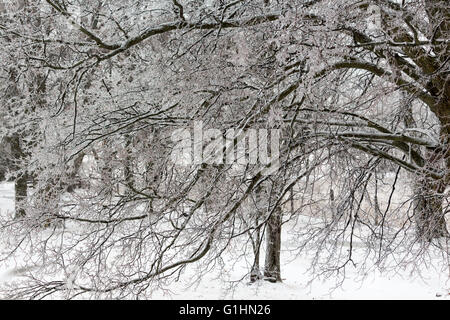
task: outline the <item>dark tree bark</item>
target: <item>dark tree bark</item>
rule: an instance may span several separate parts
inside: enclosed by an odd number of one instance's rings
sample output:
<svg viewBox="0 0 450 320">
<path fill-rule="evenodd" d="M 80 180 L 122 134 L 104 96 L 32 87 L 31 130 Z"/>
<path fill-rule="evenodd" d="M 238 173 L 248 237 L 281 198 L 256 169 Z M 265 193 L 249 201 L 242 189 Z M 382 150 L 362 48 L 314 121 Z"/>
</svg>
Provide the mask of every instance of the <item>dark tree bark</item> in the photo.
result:
<svg viewBox="0 0 450 320">
<path fill-rule="evenodd" d="M 258 280 L 262 279 L 261 271 L 260 266 L 260 243 L 261 245 L 260 236 L 260 230 L 256 230 L 254 235 L 252 235 L 254 240 L 252 242 L 253 246 L 254 258 L 254 263 L 253 263 L 250 275 L 250 280 L 251 282 L 255 282 Z"/>
<path fill-rule="evenodd" d="M 27 198 L 28 188 L 27 184 L 28 182 L 28 178 L 27 174 L 22 174 L 20 177 L 16 178 L 15 183 L 15 218 L 20 218 L 26 216 L 26 212 L 24 206 L 24 202 L 25 202 Z"/>
<path fill-rule="evenodd" d="M 449 183 L 450 166 L 449 151 L 438 148 L 434 150 L 430 150 L 424 153 L 417 147 L 414 151 L 418 152 L 426 161 L 426 167 L 431 170 L 446 170 L 446 176 L 441 182 L 428 177 L 421 177 L 415 186 L 415 199 L 414 214 L 418 238 L 428 242 L 433 239 L 448 236 L 448 232 L 445 219 L 442 194 L 444 193 L 446 187 Z M 405 93 L 405 99 L 404 120 L 406 128 L 413 128 L 418 127 L 413 116 L 412 106 L 409 99 Z M 441 123 L 441 140 L 444 146 L 448 146 L 449 141 L 447 137 L 450 135 L 450 128 L 449 124 L 450 116 L 450 112 L 448 117 L 441 115 L 440 119 Z M 450 108 L 450 106 L 443 105 L 439 107 L 442 110 Z"/>
<path fill-rule="evenodd" d="M 73 192 L 76 188 L 80 188 L 84 185 L 83 184 L 80 178 L 79 173 L 83 160 L 86 154 L 82 152 L 74 159 L 74 163 L 69 175 L 69 180 L 67 188 L 68 193 L 69 192 Z"/>
<path fill-rule="evenodd" d="M 126 156 L 124 170 L 125 181 L 127 186 L 132 189 L 135 187 L 135 183 L 133 175 L 133 159 L 131 155 L 132 150 L 131 149 L 133 145 L 132 137 L 131 136 L 127 134 L 125 137 L 126 143 L 125 141 L 125 146 L 127 154 Z"/>
<path fill-rule="evenodd" d="M 414 211 L 417 229 L 417 234 L 420 239 L 428 242 L 436 238 L 447 237 L 449 236 L 446 223 L 443 205 L 443 195 L 447 185 L 449 185 L 444 181 L 447 179 L 439 180 L 434 180 L 428 177 L 424 177 L 418 181 L 416 188 L 416 203 Z M 441 150 L 434 150 L 431 152 L 427 152 L 428 165 L 430 169 L 445 169 L 449 170 L 447 160 L 443 151 Z"/>
<path fill-rule="evenodd" d="M 444 237 L 448 237 L 448 232 L 446 227 L 446 223 L 443 212 L 442 197 L 434 195 L 420 194 L 417 199 L 417 204 L 415 210 L 415 215 L 417 227 L 417 234 L 420 239 L 428 242 L 434 239 Z"/>
<path fill-rule="evenodd" d="M 23 206 L 24 201 L 26 201 L 28 190 L 27 181 L 28 183 L 28 174 L 25 172 L 18 172 L 15 181 L 15 217 L 18 218 L 25 216 L 26 212 Z M 11 136 L 6 138 L 4 142 L 8 144 L 10 151 L 9 155 L 11 163 L 10 162 L 11 167 L 10 169 L 14 170 L 19 171 L 19 162 L 23 159 L 24 155 L 21 144 L 21 138 L 17 133 Z"/>
<path fill-rule="evenodd" d="M 281 251 L 281 208 L 279 207 L 275 209 L 275 210 L 270 218 L 269 218 L 266 229 L 266 251 L 265 268 L 264 273 L 265 279 L 271 282 L 281 282 L 280 249 Z"/>
<path fill-rule="evenodd" d="M 261 238 L 261 227 L 259 226 L 262 215 L 262 210 L 264 210 L 262 195 L 262 190 L 263 192 L 261 185 L 255 189 L 254 193 L 256 209 L 255 210 L 254 223 L 256 227 L 253 233 L 250 234 L 253 250 L 254 256 L 254 260 L 251 271 L 250 276 L 250 281 L 254 282 L 263 278 L 262 277 L 260 266 L 260 260 Z"/>
</svg>

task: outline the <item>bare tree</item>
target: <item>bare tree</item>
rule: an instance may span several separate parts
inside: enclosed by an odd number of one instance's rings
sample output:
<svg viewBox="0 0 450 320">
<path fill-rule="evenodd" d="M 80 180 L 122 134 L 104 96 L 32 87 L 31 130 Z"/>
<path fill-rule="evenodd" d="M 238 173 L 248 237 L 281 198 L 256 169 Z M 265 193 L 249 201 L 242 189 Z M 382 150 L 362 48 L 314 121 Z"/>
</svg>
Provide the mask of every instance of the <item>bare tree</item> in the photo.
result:
<svg viewBox="0 0 450 320">
<path fill-rule="evenodd" d="M 197 263 L 205 273 L 237 241 L 247 239 L 254 257 L 248 273 L 252 281 L 261 278 L 259 261 L 265 233 L 265 279 L 281 282 L 282 225 L 293 220 L 302 225 L 298 238 L 299 254 L 310 249 L 316 254 L 312 266 L 325 266 L 320 272 L 343 272 L 348 265 L 357 266 L 354 253 L 356 237 L 364 239 L 368 254 L 380 265 L 387 256 L 419 244 L 422 253 L 433 243 L 449 254 L 439 239 L 448 236 L 445 214 L 450 170 L 449 139 L 448 27 L 449 13 L 445 1 L 355 1 L 351 0 L 275 1 L 71 1 L 37 0 L 18 11 L 23 20 L 2 18 L 0 30 L 6 51 L 4 61 L 15 62 L 19 73 L 3 92 L 14 89 L 16 95 L 2 95 L 2 103 L 9 107 L 5 129 L 8 138 L 25 131 L 17 158 L 24 158 L 26 164 L 13 168 L 18 177 L 34 176 L 36 192 L 27 200 L 26 215 L 15 221 L 4 221 L 3 231 L 25 252 L 43 262 L 27 273 L 23 284 L 8 292 L 14 297 L 40 298 L 53 294 L 123 297 L 147 295 L 149 286 L 160 285 L 182 273 L 188 265 Z M 267 165 L 251 163 L 240 167 L 224 161 L 228 149 L 215 161 L 197 161 L 197 155 L 208 156 L 209 144 L 220 140 L 232 128 L 231 146 L 238 145 L 242 129 L 281 129 L 278 172 L 266 176 Z M 187 163 L 173 157 L 179 146 L 172 136 L 180 129 L 191 147 Z M 64 186 L 77 185 L 82 164 L 91 161 L 85 189 L 68 194 Z M 405 202 L 409 208 L 392 201 L 401 183 L 414 191 Z M 214 134 L 214 138 L 191 135 L 197 121 Z M 50 240 L 34 241 L 43 225 L 52 230 Z M 17 197 L 25 198 L 24 184 L 17 180 Z M 10 77 L 8 69 L 2 68 L 2 77 Z M 343 249 L 345 241 L 349 243 L 348 253 Z M 48 219 L 65 223 L 48 224 Z M 20 103 L 10 97 L 20 95 Z M 412 226 L 416 231 L 412 237 L 409 230 Z"/>
</svg>

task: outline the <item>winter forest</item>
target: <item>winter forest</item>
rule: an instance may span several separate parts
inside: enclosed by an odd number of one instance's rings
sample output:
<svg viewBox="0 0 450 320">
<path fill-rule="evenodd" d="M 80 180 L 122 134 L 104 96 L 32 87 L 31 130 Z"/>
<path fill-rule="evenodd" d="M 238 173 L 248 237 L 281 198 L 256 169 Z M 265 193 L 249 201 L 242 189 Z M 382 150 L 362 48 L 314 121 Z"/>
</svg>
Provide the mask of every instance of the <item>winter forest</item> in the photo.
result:
<svg viewBox="0 0 450 320">
<path fill-rule="evenodd" d="M 0 299 L 176 299 L 184 294 L 196 299 L 243 298 L 328 298 L 350 285 L 345 297 L 359 295 L 385 297 L 406 293 L 423 298 L 450 298 L 450 17 L 450 3 L 445 0 L 1 0 L 0 5 L 0 261 Z"/>
</svg>

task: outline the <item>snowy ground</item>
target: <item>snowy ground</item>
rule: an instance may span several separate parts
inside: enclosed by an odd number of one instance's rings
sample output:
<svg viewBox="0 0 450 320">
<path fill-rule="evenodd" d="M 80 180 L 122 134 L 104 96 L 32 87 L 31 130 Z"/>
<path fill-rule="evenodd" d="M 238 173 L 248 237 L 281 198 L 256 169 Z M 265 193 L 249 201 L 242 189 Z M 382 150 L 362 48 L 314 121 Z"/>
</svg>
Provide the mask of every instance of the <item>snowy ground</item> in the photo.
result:
<svg viewBox="0 0 450 320">
<path fill-rule="evenodd" d="M 450 299 L 450 283 L 448 270 L 439 272 L 428 270 L 423 270 L 422 275 L 413 277 L 408 274 L 381 274 L 377 272 L 371 272 L 362 282 L 350 269 L 342 286 L 337 288 L 335 279 L 328 279 L 324 281 L 315 281 L 309 284 L 310 276 L 307 271 L 310 258 L 303 256 L 293 258 L 285 246 L 282 254 L 282 271 L 283 283 L 274 284 L 263 281 L 249 285 L 244 281 L 233 284 L 229 281 L 238 280 L 249 270 L 244 262 L 235 264 L 226 271 L 226 276 L 218 280 L 216 274 L 210 273 L 194 286 L 188 287 L 185 279 L 189 279 L 196 271 L 192 269 L 188 269 L 178 282 L 173 283 L 168 290 L 157 290 L 151 296 L 155 299 L 261 299 Z M 0 215 L 12 214 L 14 207 L 14 196 L 13 183 L 1 183 L 0 188 Z M 0 266 L 0 282 L 4 282 L 12 279 L 20 273 L 21 262 L 17 261 L 15 266 Z M 289 239 L 289 228 L 285 228 L 284 239 Z M 289 241 L 285 241 L 285 245 L 289 245 Z"/>
</svg>

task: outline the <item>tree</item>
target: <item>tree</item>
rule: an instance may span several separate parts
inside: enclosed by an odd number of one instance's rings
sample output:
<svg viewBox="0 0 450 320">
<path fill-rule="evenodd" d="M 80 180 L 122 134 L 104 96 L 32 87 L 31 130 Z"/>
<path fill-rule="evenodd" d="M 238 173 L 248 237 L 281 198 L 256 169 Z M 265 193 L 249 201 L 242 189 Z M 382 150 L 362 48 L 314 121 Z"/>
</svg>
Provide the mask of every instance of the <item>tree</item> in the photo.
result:
<svg viewBox="0 0 450 320">
<path fill-rule="evenodd" d="M 294 219 L 304 223 L 298 242 L 299 252 L 312 248 L 317 254 L 316 265 L 324 261 L 326 271 L 338 272 L 355 263 L 353 242 L 357 236 L 367 240 L 369 255 L 376 255 L 378 265 L 391 253 L 401 233 L 411 248 L 419 238 L 421 251 L 447 235 L 444 200 L 450 172 L 449 138 L 448 11 L 444 1 L 326 1 L 159 1 L 154 3 L 130 1 L 63 1 L 47 0 L 34 2 L 18 13 L 24 20 L 2 19 L 2 41 L 9 54 L 3 61 L 15 61 L 24 79 L 42 79 L 33 84 L 30 80 L 20 104 L 3 97 L 3 104 L 10 106 L 9 119 L 18 111 L 27 133 L 23 152 L 26 164 L 15 168 L 35 177 L 35 193 L 28 199 L 27 214 L 20 222 L 6 222 L 4 231 L 13 237 L 19 247 L 46 263 L 30 271 L 24 288 L 10 291 L 12 296 L 38 298 L 61 291 L 72 297 L 83 294 L 123 297 L 145 295 L 148 286 L 181 273 L 190 264 L 202 262 L 203 272 L 244 236 L 249 234 L 255 260 L 248 273 L 257 280 L 262 233 L 266 235 L 265 277 L 273 281 L 281 281 L 281 225 Z M 197 161 L 195 156 L 208 154 L 210 144 L 225 136 L 233 147 L 248 129 L 280 129 L 279 170 L 270 176 L 262 163 L 235 164 L 224 161 Z M 408 200 L 412 207 L 405 212 L 391 200 L 399 182 L 408 182 L 405 170 L 417 184 L 409 183 L 416 194 Z M 200 137 L 201 144 L 192 144 L 192 159 L 187 164 L 173 156 L 183 139 L 196 142 L 195 122 L 212 135 Z M 69 195 L 62 186 L 75 185 L 83 159 L 93 155 L 89 187 Z M 53 227 L 52 241 L 34 241 L 36 226 Z M 332 206 L 316 207 L 325 199 L 317 186 L 328 179 L 326 196 Z M 378 197 L 379 187 L 387 181 L 391 186 L 389 199 Z M 55 232 L 62 224 L 48 224 L 48 219 L 63 222 L 71 234 Z M 336 249 L 346 240 L 351 244 L 347 255 Z M 258 203 L 261 193 L 268 198 L 252 207 L 247 204 L 253 195 Z M 303 212 L 307 212 L 319 222 L 302 222 Z M 14 123 L 5 129 L 10 137 L 20 127 Z M 382 178 L 382 171 L 394 171 L 394 179 Z M 407 231 L 412 224 L 418 230 L 412 239 Z M 284 208 L 293 197 L 290 215 Z"/>
</svg>

